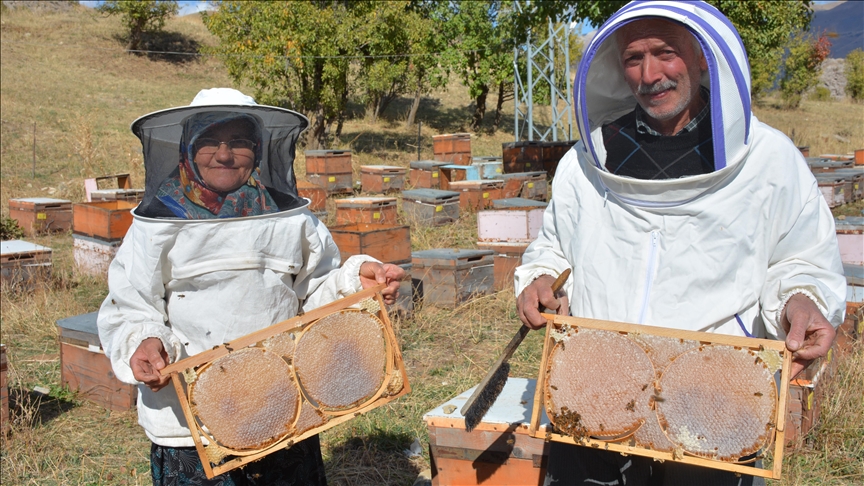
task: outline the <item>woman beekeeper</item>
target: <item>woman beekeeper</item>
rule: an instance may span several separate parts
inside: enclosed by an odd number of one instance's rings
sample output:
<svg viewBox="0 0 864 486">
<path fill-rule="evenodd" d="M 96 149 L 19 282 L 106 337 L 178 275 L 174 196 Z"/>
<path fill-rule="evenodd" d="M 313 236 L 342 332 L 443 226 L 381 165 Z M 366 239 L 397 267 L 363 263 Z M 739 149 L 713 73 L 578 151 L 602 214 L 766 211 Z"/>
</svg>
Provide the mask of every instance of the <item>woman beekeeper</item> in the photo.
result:
<svg viewBox="0 0 864 486">
<path fill-rule="evenodd" d="M 307 201 L 297 196 L 293 167 L 296 140 L 309 123 L 305 117 L 289 110 L 256 104 L 253 99 L 229 88 L 202 90 L 188 106 L 153 112 L 134 121 L 131 128 L 143 145 L 146 174 L 145 198 L 133 212 L 134 220 L 109 270 L 109 294 L 100 308 L 98 322 L 100 338 L 118 379 L 138 385 L 138 418 L 151 442 L 151 468 L 154 484 L 322 484 L 326 482 L 317 435 L 238 470 L 207 481 L 176 394 L 159 371 L 169 363 L 196 354 L 350 294 L 386 281 L 385 302 L 394 303 L 404 271 L 396 265 L 384 265 L 367 256 L 350 257 L 340 269 L 340 254 L 327 229 L 306 209 Z"/>
</svg>

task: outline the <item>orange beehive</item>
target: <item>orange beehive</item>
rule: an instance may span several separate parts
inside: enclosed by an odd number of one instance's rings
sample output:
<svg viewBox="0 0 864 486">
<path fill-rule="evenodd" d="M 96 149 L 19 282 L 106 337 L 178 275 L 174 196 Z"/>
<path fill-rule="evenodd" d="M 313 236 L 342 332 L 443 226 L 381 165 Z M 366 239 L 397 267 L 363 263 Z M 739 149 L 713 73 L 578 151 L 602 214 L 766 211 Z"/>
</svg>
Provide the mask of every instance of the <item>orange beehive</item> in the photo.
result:
<svg viewBox="0 0 864 486">
<path fill-rule="evenodd" d="M 325 189 L 328 194 L 349 193 L 353 191 L 352 153 L 348 150 L 310 150 L 305 152 L 306 160 L 306 179 L 311 183 Z"/>
<path fill-rule="evenodd" d="M 403 167 L 382 165 L 365 165 L 361 167 L 361 184 L 363 192 L 370 193 L 383 193 L 398 192 L 402 190 L 404 185 L 407 169 Z"/>
<path fill-rule="evenodd" d="M 460 210 L 481 210 L 491 206 L 493 200 L 502 198 L 502 192 L 504 185 L 503 181 L 499 180 L 469 180 L 467 181 L 450 182 L 449 187 L 449 191 L 459 192 L 460 196 Z"/>
<path fill-rule="evenodd" d="M 466 133 L 457 133 L 455 134 L 445 134 L 433 136 L 433 151 L 435 160 L 461 165 L 470 165 L 471 161 L 471 143 L 470 134 Z"/>
<path fill-rule="evenodd" d="M 576 141 L 553 141 L 551 142 L 543 142 L 542 152 L 543 168 L 550 178 L 553 177 L 557 169 L 558 164 L 565 154 L 575 145 Z"/>
<path fill-rule="evenodd" d="M 131 225 L 133 219 L 131 211 L 137 206 L 136 202 L 120 200 L 106 201 L 73 204 L 73 221 L 72 228 L 74 233 L 109 241 L 116 241 L 123 238 Z"/>
<path fill-rule="evenodd" d="M 411 262 L 410 230 L 408 226 L 385 224 L 354 223 L 335 226 L 329 228 L 334 241 L 339 247 L 343 262 L 351 256 L 365 254 L 386 263 L 402 264 Z"/>
<path fill-rule="evenodd" d="M 334 201 L 336 206 L 336 225 L 356 223 L 383 224 L 393 224 L 397 223 L 397 199 L 394 197 L 358 197 L 354 198 L 337 199 Z"/>
<path fill-rule="evenodd" d="M 9 217 L 18 221 L 18 226 L 22 228 L 25 234 L 29 236 L 52 232 L 68 231 L 72 223 L 72 202 L 64 199 L 41 198 L 22 198 L 9 200 Z"/>
<path fill-rule="evenodd" d="M 310 203 L 308 207 L 310 211 L 315 212 L 326 211 L 326 202 L 327 194 L 326 190 L 318 185 L 302 180 L 298 180 L 297 183 L 298 194 L 302 197 L 309 199 Z"/>
<path fill-rule="evenodd" d="M 530 141 L 502 143 L 503 165 L 504 173 L 517 173 L 544 170 L 543 161 L 543 150 L 540 142 Z"/>
<path fill-rule="evenodd" d="M 101 347 L 96 323 L 98 312 L 95 312 L 62 319 L 56 322 L 60 347 L 61 373 L 61 383 L 81 396 L 111 410 L 129 410 L 135 407 L 137 398 L 137 387 L 119 381 L 114 375 L 109 358 L 105 354 Z"/>
<path fill-rule="evenodd" d="M 522 197 L 521 198 L 546 201 L 548 192 L 548 186 L 546 178 L 546 173 L 542 171 L 532 171 L 534 172 L 511 173 L 502 175 L 500 179 L 504 181 L 504 185 L 501 196 L 502 199 Z"/>
<path fill-rule="evenodd" d="M 440 167 L 448 164 L 451 162 L 441 161 L 424 160 L 422 161 L 410 161 L 409 184 L 412 188 L 419 189 L 438 189 L 441 187 L 440 182 Z"/>
</svg>

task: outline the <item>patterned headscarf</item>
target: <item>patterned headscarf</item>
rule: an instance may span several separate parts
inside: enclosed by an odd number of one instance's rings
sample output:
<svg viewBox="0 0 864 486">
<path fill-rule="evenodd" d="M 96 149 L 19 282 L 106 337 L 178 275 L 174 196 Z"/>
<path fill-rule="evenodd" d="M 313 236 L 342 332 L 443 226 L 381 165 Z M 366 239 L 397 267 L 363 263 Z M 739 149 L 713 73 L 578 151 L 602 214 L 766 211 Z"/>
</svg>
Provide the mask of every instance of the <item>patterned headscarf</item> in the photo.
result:
<svg viewBox="0 0 864 486">
<path fill-rule="evenodd" d="M 278 207 L 260 180 L 260 165 L 262 149 L 262 140 L 260 124 L 253 115 L 225 112 L 206 112 L 193 115 L 183 122 L 183 137 L 180 143 L 180 159 L 178 171 L 162 183 L 156 197 L 178 217 L 185 219 L 204 219 L 242 217 L 278 212 Z M 237 120 L 243 120 L 255 127 L 253 136 L 256 143 L 254 168 L 248 180 L 240 187 L 228 193 L 220 192 L 209 188 L 201 176 L 194 161 L 194 141 L 208 131 Z"/>
</svg>

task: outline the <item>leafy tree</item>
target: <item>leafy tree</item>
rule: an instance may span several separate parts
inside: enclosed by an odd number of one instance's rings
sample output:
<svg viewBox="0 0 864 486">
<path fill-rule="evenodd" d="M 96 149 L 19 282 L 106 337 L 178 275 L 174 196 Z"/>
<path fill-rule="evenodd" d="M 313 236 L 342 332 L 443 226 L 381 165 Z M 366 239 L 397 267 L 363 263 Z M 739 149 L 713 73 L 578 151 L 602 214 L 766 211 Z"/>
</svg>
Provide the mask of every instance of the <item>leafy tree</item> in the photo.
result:
<svg viewBox="0 0 864 486">
<path fill-rule="evenodd" d="M 809 35 L 802 32 L 793 36 L 788 45 L 789 52 L 785 60 L 783 73 L 780 80 L 780 87 L 781 95 L 787 107 L 795 109 L 799 106 L 805 92 L 816 85 L 821 71 L 821 63 L 829 56 L 831 43 L 826 36 L 822 35 L 815 39 Z"/>
<path fill-rule="evenodd" d="M 844 70 L 846 78 L 846 85 L 845 90 L 848 96 L 854 100 L 859 102 L 864 100 L 864 50 L 859 48 L 852 51 L 845 57 L 845 66 Z"/>
<path fill-rule="evenodd" d="M 158 0 L 107 0 L 96 9 L 100 12 L 109 15 L 120 15 L 129 35 L 129 50 L 138 50 L 145 33 L 160 31 L 168 18 L 178 13 L 178 5 L 176 1 Z"/>
</svg>

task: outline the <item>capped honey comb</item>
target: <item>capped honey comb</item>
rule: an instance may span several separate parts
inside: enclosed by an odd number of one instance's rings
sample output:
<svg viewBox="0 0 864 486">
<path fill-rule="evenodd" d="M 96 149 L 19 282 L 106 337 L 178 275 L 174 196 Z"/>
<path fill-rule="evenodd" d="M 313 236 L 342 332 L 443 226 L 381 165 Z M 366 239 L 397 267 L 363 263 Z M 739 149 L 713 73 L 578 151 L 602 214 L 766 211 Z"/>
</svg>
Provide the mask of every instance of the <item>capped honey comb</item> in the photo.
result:
<svg viewBox="0 0 864 486">
<path fill-rule="evenodd" d="M 680 354 L 664 371 L 659 381 L 663 399 L 656 407 L 659 420 L 671 442 L 688 453 L 696 456 L 731 462 L 755 452 L 768 445 L 773 428 L 777 392 L 772 371 L 757 359 L 753 351 L 729 346 L 708 345 Z"/>
<path fill-rule="evenodd" d="M 562 336 L 551 352 L 546 382 L 547 392 L 547 413 L 556 428 L 578 440 L 586 436 L 616 438 L 631 434 L 641 425 L 648 413 L 649 399 L 653 391 L 654 369 L 650 360 L 641 347 L 617 332 L 581 328 L 571 330 Z"/>
<path fill-rule="evenodd" d="M 290 433 L 298 411 L 299 393 L 287 363 L 277 355 L 262 348 L 248 348 L 235 351 L 214 361 L 199 371 L 196 381 L 189 385 L 189 399 L 193 413 L 219 444 L 230 449 L 241 450 L 261 448 L 276 442 Z"/>
<path fill-rule="evenodd" d="M 304 400 L 295 426 L 295 434 L 301 434 L 306 431 L 324 424 L 328 420 L 326 416 L 316 409 L 308 402 Z"/>
<path fill-rule="evenodd" d="M 324 412 L 337 412 L 358 406 L 373 398 L 382 387 L 384 380 L 388 355 L 382 322 L 368 312 L 357 310 L 343 310 L 324 317 L 310 325 L 303 333 L 297 344 L 293 362 L 295 373 L 306 396 Z"/>
<path fill-rule="evenodd" d="M 648 355 L 652 362 L 658 375 L 679 355 L 691 349 L 698 347 L 700 343 L 695 341 L 642 333 L 628 333 L 627 337 L 634 341 L 642 347 Z"/>
</svg>

